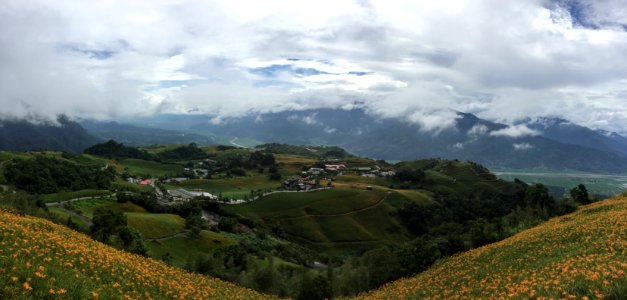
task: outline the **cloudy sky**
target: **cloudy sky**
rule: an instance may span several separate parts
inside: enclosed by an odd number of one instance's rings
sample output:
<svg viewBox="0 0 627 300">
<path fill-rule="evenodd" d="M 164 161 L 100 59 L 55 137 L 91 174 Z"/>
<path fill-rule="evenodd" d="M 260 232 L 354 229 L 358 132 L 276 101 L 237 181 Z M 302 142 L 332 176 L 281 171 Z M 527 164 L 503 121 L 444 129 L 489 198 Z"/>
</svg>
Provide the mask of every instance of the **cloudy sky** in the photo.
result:
<svg viewBox="0 0 627 300">
<path fill-rule="evenodd" d="M 451 122 L 451 110 L 470 112 L 491 120 L 511 122 L 524 117 L 559 116 L 591 127 L 627 132 L 627 6 L 623 0 L 510 0 L 400 1 L 389 0 L 321 1 L 70 1 L 2 0 L 0 4 L 0 117 L 49 116 L 64 113 L 74 117 L 106 119 L 165 113 L 207 113 L 221 118 L 263 112 L 324 107 L 350 108 L 356 104 L 374 114 L 393 117 L 401 116 L 421 124 Z"/>
</svg>

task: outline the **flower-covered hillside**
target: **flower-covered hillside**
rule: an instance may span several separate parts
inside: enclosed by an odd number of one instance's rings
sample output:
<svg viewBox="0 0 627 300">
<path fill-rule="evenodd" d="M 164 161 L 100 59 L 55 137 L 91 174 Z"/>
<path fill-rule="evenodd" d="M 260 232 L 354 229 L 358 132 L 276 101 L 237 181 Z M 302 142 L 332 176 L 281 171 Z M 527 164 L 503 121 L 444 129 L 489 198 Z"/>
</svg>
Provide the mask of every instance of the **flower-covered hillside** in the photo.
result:
<svg viewBox="0 0 627 300">
<path fill-rule="evenodd" d="M 118 250 L 95 241 L 89 237 L 64 227 L 39 218 L 16 215 L 0 209 L 0 299 L 96 299 L 227 299 L 266 299 L 273 298 L 238 286 L 204 276 L 189 273 L 157 261 Z"/>
<path fill-rule="evenodd" d="M 577 212 L 553 219 L 541 225 L 523 232 L 500 242 L 476 249 L 444 260 L 415 277 L 396 281 L 377 290 L 358 296 L 364 299 L 578 299 L 627 299 L 627 198 L 616 198 L 581 207 Z"/>
</svg>

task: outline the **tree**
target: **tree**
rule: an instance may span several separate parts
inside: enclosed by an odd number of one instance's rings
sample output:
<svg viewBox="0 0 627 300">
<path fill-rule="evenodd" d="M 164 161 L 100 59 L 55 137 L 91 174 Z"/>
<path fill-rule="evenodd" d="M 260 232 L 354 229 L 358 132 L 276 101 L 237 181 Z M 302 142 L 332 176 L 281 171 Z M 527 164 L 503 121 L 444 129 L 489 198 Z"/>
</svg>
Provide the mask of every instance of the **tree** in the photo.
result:
<svg viewBox="0 0 627 300">
<path fill-rule="evenodd" d="M 404 271 L 404 275 L 408 276 L 422 271 L 426 269 L 438 259 L 441 257 L 441 253 L 438 248 L 438 245 L 433 241 L 428 240 L 424 238 L 418 238 L 408 243 L 403 245 L 400 249 L 395 252 L 398 257 L 398 260 Z"/>
<path fill-rule="evenodd" d="M 583 204 L 587 204 L 591 203 L 591 201 L 588 192 L 584 184 L 579 184 L 578 186 L 570 190 L 570 193 L 571 199 L 579 203 Z"/>
<path fill-rule="evenodd" d="M 321 275 L 317 275 L 312 278 L 309 274 L 305 273 L 302 277 L 301 284 L 301 288 L 297 298 L 299 300 L 309 300 L 328 299 L 333 296 L 331 287 L 327 279 Z"/>
<path fill-rule="evenodd" d="M 194 212 L 195 213 L 190 213 L 186 218 L 186 228 L 191 230 L 192 236 L 193 237 L 198 237 L 200 233 L 203 228 L 203 221 L 200 213 Z"/>
<path fill-rule="evenodd" d="M 376 248 L 365 253 L 362 257 L 363 265 L 368 268 L 369 280 L 369 284 L 371 288 L 377 287 L 384 283 L 400 277 L 402 269 L 397 255 L 386 248 Z"/>
<path fill-rule="evenodd" d="M 123 244 L 124 249 L 130 252 L 146 256 L 148 251 L 147 247 L 144 242 L 142 238 L 140 233 L 136 230 L 127 226 L 124 226 L 119 229 L 117 234 Z"/>
<path fill-rule="evenodd" d="M 114 212 L 108 209 L 99 208 L 93 213 L 92 224 L 90 229 L 92 236 L 97 240 L 106 243 L 112 235 L 118 233 L 119 229 L 127 225 L 127 220 L 123 213 L 119 212 L 119 213 Z"/>
<path fill-rule="evenodd" d="M 525 202 L 531 207 L 539 209 L 544 210 L 551 215 L 555 205 L 555 200 L 550 196 L 547 188 L 542 184 L 535 184 L 527 188 L 525 195 Z"/>
</svg>

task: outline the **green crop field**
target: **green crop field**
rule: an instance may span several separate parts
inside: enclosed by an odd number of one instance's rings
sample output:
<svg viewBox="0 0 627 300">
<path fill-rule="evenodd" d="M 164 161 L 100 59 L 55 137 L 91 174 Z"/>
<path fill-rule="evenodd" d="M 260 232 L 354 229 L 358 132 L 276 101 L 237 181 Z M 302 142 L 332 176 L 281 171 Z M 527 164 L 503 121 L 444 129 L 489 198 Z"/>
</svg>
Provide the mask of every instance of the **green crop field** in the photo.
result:
<svg viewBox="0 0 627 300">
<path fill-rule="evenodd" d="M 399 203 L 399 201 L 409 201 L 402 195 L 387 191 L 346 188 L 335 188 L 329 190 L 300 193 L 276 193 L 250 203 L 239 205 L 223 205 L 223 209 L 262 221 L 277 222 L 283 227 L 287 234 L 298 240 L 326 250 L 349 251 L 358 251 L 371 248 L 375 244 L 386 244 L 392 241 L 401 242 L 410 238 L 410 234 L 404 228 L 395 217 L 391 216 L 396 209 L 391 203 Z"/>
<path fill-rule="evenodd" d="M 212 232 L 214 231 L 202 230 L 198 238 L 178 237 L 169 239 L 148 241 L 147 244 L 150 249 L 151 256 L 156 259 L 160 259 L 167 253 L 171 254 L 173 264 L 179 266 L 183 266 L 188 260 L 193 259 L 200 255 L 205 255 L 220 247 L 232 245 L 236 244 L 236 241 L 231 238 L 220 233 Z"/>
<path fill-rule="evenodd" d="M 178 215 L 168 214 L 159 214 L 141 213 L 130 212 L 125 213 L 129 226 L 139 231 L 144 238 L 150 239 L 161 238 L 175 235 L 185 230 L 185 220 Z"/>
<path fill-rule="evenodd" d="M 246 196 L 250 196 L 252 190 L 264 190 L 277 188 L 281 182 L 268 180 L 266 176 L 252 176 L 250 177 L 246 177 L 226 179 L 198 179 L 188 180 L 178 184 L 173 184 L 165 185 L 170 189 L 183 188 L 192 190 L 196 189 L 205 191 L 216 195 L 220 193 L 224 197 L 240 199 Z"/>
<path fill-rule="evenodd" d="M 172 164 L 164 164 L 156 162 L 149 161 L 137 159 L 125 159 L 118 162 L 126 168 L 131 175 L 138 176 L 158 177 L 170 175 L 171 176 L 175 176 L 178 174 L 182 173 L 184 168 L 180 165 Z"/>
<path fill-rule="evenodd" d="M 627 176 L 621 175 L 594 174 L 578 172 L 535 171 L 531 170 L 500 170 L 494 173 L 501 179 L 512 181 L 516 178 L 530 184 L 541 183 L 545 185 L 555 186 L 563 188 L 567 191 L 579 184 L 584 184 L 590 193 L 607 196 L 620 194 L 627 191 Z"/>
<path fill-rule="evenodd" d="M 112 190 L 123 191 L 128 191 L 137 193 L 146 192 L 153 190 L 153 188 L 149 186 L 141 185 L 140 185 L 133 183 L 128 182 L 121 179 L 116 179 L 112 184 L 111 188 Z"/>
</svg>

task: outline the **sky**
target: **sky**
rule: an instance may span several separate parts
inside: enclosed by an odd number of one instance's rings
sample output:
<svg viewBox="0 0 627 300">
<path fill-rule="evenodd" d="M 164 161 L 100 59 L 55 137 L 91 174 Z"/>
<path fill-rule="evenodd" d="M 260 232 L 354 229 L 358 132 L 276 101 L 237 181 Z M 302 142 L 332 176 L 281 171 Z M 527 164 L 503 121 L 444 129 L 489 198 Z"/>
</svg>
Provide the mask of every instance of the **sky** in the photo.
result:
<svg viewBox="0 0 627 300">
<path fill-rule="evenodd" d="M 427 128 L 441 128 L 454 125 L 455 111 L 468 112 L 493 121 L 513 123 L 520 119 L 547 116 L 561 117 L 589 127 L 627 133 L 627 3 L 623 0 L 490 0 L 396 1 L 392 0 L 248 1 L 94 1 L 2 0 L 0 4 L 0 118 L 49 117 L 65 114 L 71 117 L 103 120 L 172 113 L 209 114 L 216 120 L 250 114 L 329 107 L 346 109 L 360 107 L 377 116 L 403 118 Z"/>
</svg>

